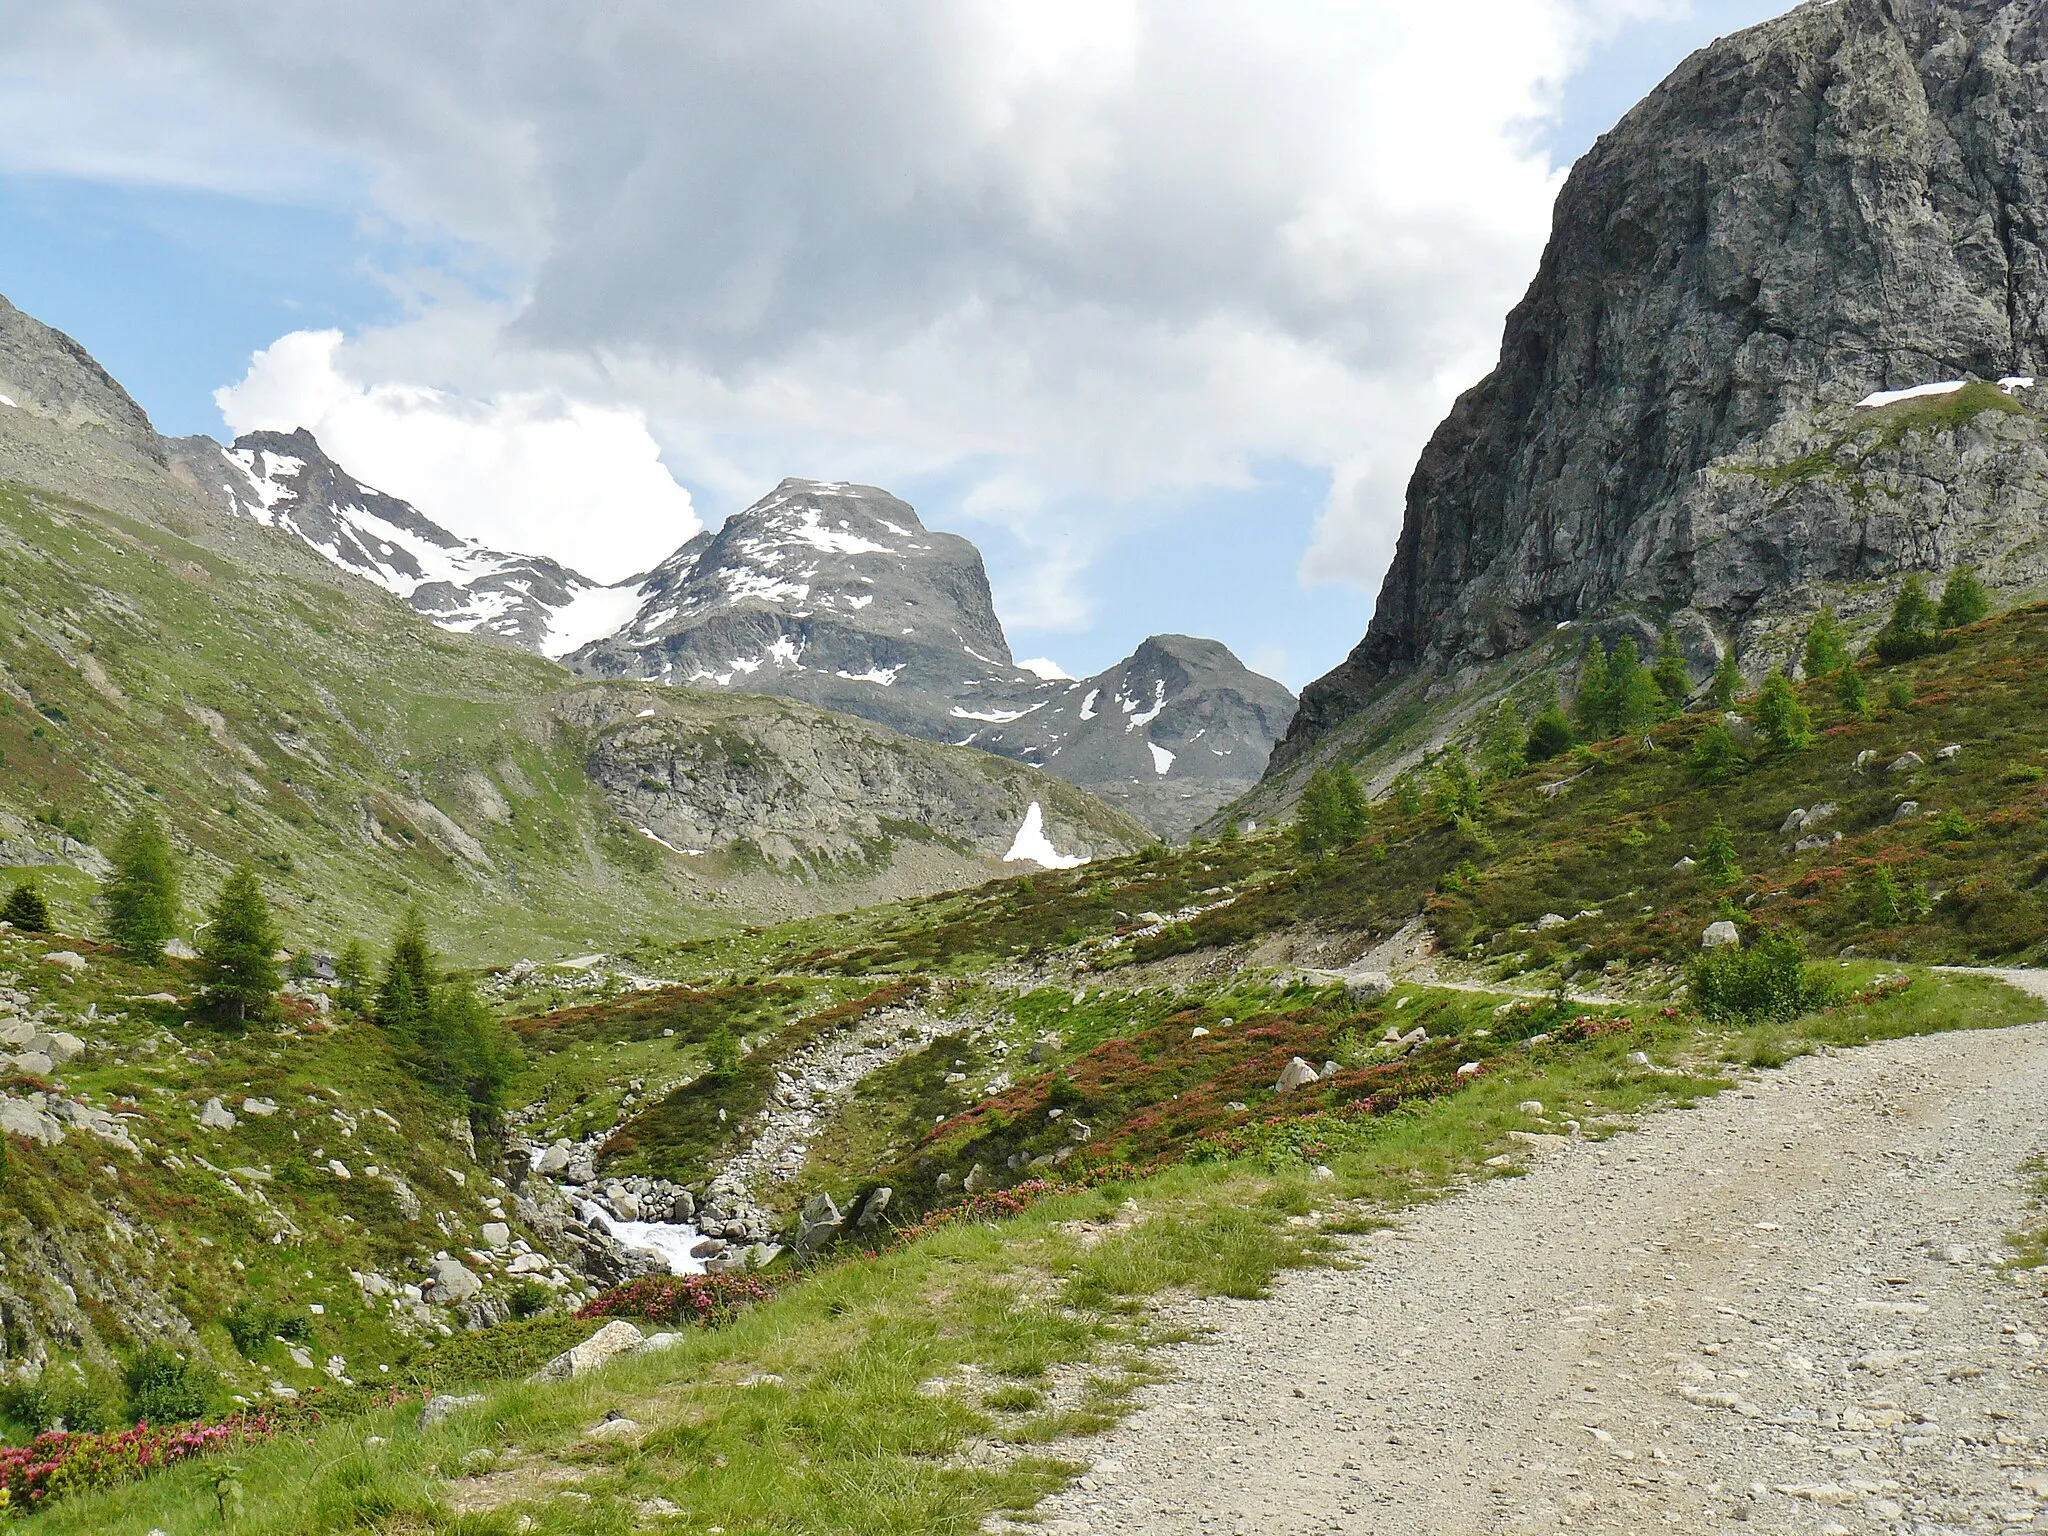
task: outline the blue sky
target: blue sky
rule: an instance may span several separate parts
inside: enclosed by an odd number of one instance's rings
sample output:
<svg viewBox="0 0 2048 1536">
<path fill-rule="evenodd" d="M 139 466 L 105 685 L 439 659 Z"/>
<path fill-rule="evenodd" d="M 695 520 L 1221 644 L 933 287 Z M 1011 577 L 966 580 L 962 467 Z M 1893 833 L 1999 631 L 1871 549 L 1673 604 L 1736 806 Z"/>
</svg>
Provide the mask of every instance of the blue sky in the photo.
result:
<svg viewBox="0 0 2048 1536">
<path fill-rule="evenodd" d="M 975 478 L 988 463 L 1030 464 L 1030 451 L 953 451 L 923 422 L 910 449 L 877 456 L 862 424 L 732 434 L 752 444 L 746 451 L 697 451 L 689 401 L 705 395 L 668 392 L 649 412 L 667 464 L 712 524 L 784 473 L 867 479 L 876 463 L 893 464 L 889 487 L 917 504 L 929 523 L 963 532 L 981 544 L 1018 655 L 1050 655 L 1078 674 L 1101 669 L 1159 630 L 1213 635 L 1296 688 L 1337 662 L 1363 633 L 1406 466 L 1391 449 L 1374 464 L 1377 532 L 1358 536 L 1318 580 L 1304 580 L 1304 558 L 1329 542 L 1334 478 L 1349 472 L 1248 438 L 1222 471 L 1200 465 L 1199 443 L 1133 469 L 1114 464 L 1115 447 L 1075 449 L 1093 469 L 1026 474 L 1029 489 L 1006 501 L 1001 478 Z M 207 187 L 64 165 L 0 172 L 0 294 L 77 338 L 142 401 L 162 431 L 225 433 L 213 392 L 242 378 L 252 355 L 289 332 L 334 329 L 351 338 L 416 322 L 452 286 L 473 306 L 505 303 L 537 268 L 544 298 L 554 264 L 517 238 L 388 217 L 372 179 L 320 178 L 280 190 L 240 191 L 229 177 Z M 1694 46 L 1783 9 L 1779 4 L 1697 0 L 1684 15 L 1624 26 L 1570 78 L 1545 144 L 1552 165 L 1568 164 Z M 1496 338 L 1503 303 L 1525 280 L 1534 258 L 1516 253 L 1470 334 Z M 578 564 L 577 537 L 565 529 L 545 552 Z M 1000 408 L 969 433 L 981 445 L 1002 437 Z M 1476 374 L 1484 354 L 1469 344 L 1447 368 Z M 1052 433 L 1062 443 L 1086 438 L 1086 422 Z M 430 505 L 462 532 L 487 534 Z M 732 345 L 779 345 L 758 336 Z"/>
</svg>

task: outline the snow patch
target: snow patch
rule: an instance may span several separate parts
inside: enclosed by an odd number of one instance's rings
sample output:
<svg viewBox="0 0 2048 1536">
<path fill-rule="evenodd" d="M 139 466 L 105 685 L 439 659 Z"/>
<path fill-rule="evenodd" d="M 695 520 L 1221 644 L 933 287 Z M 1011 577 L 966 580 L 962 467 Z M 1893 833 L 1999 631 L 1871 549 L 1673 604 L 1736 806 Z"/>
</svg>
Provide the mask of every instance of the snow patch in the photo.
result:
<svg viewBox="0 0 2048 1536">
<path fill-rule="evenodd" d="M 19 409 L 15 401 L 6 395 L 0 395 L 0 406 L 4 406 L 10 408 Z"/>
<path fill-rule="evenodd" d="M 1039 802 L 1033 800 L 1009 850 L 1004 856 L 1005 862 L 1029 861 L 1050 869 L 1072 868 L 1089 862 L 1085 856 L 1062 855 L 1053 845 L 1045 832 L 1043 812 Z"/>
<path fill-rule="evenodd" d="M 1126 724 L 1127 732 L 1144 725 L 1148 725 L 1162 713 L 1166 703 L 1166 686 L 1163 680 L 1156 680 L 1155 685 L 1155 695 L 1152 707 L 1143 713 L 1133 714 Z M 1126 704 L 1127 709 L 1135 709 L 1135 702 Z"/>
<path fill-rule="evenodd" d="M 1063 680 L 1073 680 L 1071 675 L 1049 658 L 1036 658 L 1017 662 L 1017 667 L 1046 681 Z"/>
<path fill-rule="evenodd" d="M 1024 709 L 1013 711 L 996 710 L 984 711 L 968 711 L 955 705 L 950 711 L 950 717 L 996 724 L 1007 724 L 1023 717 L 1045 706 L 1042 702 Z"/>
<path fill-rule="evenodd" d="M 1176 758 L 1176 754 L 1148 741 L 1147 745 L 1152 757 L 1156 774 L 1163 776 L 1169 772 Z"/>
<path fill-rule="evenodd" d="M 1098 687 L 1089 691 L 1082 703 L 1079 718 L 1085 721 L 1093 719 L 1097 717 L 1095 706 L 1101 691 Z"/>
<path fill-rule="evenodd" d="M 552 659 L 560 658 L 590 643 L 617 633 L 633 620 L 641 604 L 640 587 L 589 587 L 578 590 L 566 604 L 551 613 L 540 647 L 542 654 Z"/>
<path fill-rule="evenodd" d="M 1954 380 L 1923 384 L 1900 390 L 1875 392 L 1857 402 L 1857 408 L 1875 408 L 1911 399 L 1943 395 L 1958 392 L 1966 386 L 1967 380 Z"/>
<path fill-rule="evenodd" d="M 680 856 L 694 857 L 703 855 L 703 850 L 679 848 L 646 827 L 637 828 L 641 835 Z"/>
<path fill-rule="evenodd" d="M 2036 382 L 2034 376 L 2008 376 L 1997 381 L 2000 389 L 2008 395 L 2014 394 L 2019 390 L 2033 388 Z"/>
<path fill-rule="evenodd" d="M 876 667 L 864 672 L 856 673 L 840 670 L 835 675 L 841 679 L 866 682 L 886 687 L 893 685 L 897 675 L 902 669 L 902 663 L 892 667 Z"/>
</svg>

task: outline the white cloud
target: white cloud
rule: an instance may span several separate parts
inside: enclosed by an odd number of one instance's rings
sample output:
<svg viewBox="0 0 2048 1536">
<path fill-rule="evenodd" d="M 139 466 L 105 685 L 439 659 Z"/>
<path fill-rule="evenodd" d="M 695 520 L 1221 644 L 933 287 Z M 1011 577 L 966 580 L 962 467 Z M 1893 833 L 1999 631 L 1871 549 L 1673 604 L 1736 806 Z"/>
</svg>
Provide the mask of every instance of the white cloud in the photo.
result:
<svg viewBox="0 0 2048 1536">
<path fill-rule="evenodd" d="M 1537 133 L 1586 50 L 1627 18 L 1682 9 L 1681 0 L 1260 0 L 907 0 L 884 8 L 802 0 L 614 0 L 610 3 L 254 0 L 95 0 L 33 11 L 0 42 L 0 71 L 61 71 L 73 123 L 129 123 L 120 95 L 143 73 L 184 106 L 170 179 L 231 178 L 208 146 L 276 147 L 352 167 L 377 211 L 415 233 L 466 241 L 513 276 L 514 305 L 427 294 L 411 318 L 287 369 L 273 347 L 229 401 L 319 406 L 337 458 L 468 531 L 600 567 L 649 520 L 665 525 L 645 548 L 673 545 L 675 495 L 648 476 L 650 427 L 684 478 L 739 506 L 787 471 L 876 480 L 946 472 L 974 485 L 955 512 L 1003 525 L 1028 551 L 1028 574 L 1003 595 L 1013 623 L 1069 630 L 1089 618 L 1080 577 L 1140 504 L 1176 487 L 1248 484 L 1260 460 L 1287 459 L 1329 472 L 1333 486 L 1302 576 L 1374 586 L 1392 544 L 1409 467 L 1451 398 L 1491 366 L 1503 315 L 1534 271 L 1557 182 Z M 605 443 L 622 456 L 623 499 L 607 517 L 555 455 Z M 547 484 L 580 497 L 547 512 L 536 489 Z M 93 25 L 59 25 L 42 11 L 91 15 Z M 139 148 L 123 174 L 152 175 Z"/>
<path fill-rule="evenodd" d="M 557 554 L 590 575 L 610 581 L 649 567 L 701 529 L 688 493 L 673 481 L 640 412 L 616 406 L 588 404 L 545 392 L 511 392 L 480 400 L 408 383 L 364 384 L 344 370 L 341 332 L 293 332 L 254 356 L 244 380 L 217 391 L 216 400 L 232 432 L 308 427 L 335 461 L 365 482 L 408 500 L 450 529 L 504 549 Z"/>
</svg>

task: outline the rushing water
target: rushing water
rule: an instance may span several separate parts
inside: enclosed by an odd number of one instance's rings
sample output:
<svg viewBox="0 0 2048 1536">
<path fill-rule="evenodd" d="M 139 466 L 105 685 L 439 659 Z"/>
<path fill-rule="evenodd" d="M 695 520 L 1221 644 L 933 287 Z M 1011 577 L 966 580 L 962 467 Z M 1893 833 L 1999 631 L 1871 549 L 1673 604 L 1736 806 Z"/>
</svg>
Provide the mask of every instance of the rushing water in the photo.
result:
<svg viewBox="0 0 2048 1536">
<path fill-rule="evenodd" d="M 690 1251 L 703 1235 L 692 1224 L 628 1221 L 616 1217 L 575 1188 L 556 1184 L 586 1225 L 606 1233 L 624 1246 L 660 1255 L 674 1275 L 693 1275 L 706 1273 L 704 1262 L 692 1256 Z M 535 1146 L 530 1153 L 530 1166 L 536 1169 L 547 1149 Z"/>
</svg>

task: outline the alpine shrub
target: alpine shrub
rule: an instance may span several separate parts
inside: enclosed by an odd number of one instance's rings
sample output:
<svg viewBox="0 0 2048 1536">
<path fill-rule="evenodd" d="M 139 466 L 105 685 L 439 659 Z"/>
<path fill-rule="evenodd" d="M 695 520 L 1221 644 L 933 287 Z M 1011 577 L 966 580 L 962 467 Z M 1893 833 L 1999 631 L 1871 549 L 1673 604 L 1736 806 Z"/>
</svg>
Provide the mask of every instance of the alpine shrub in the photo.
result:
<svg viewBox="0 0 2048 1536">
<path fill-rule="evenodd" d="M 1838 987 L 1825 973 L 1808 965 L 1802 943 L 1790 935 L 1764 934 L 1748 947 L 1725 945 L 1701 954 L 1691 963 L 1689 981 L 1694 1006 L 1710 1020 L 1746 1023 L 1788 1020 L 1828 1005 L 1835 997 Z"/>
</svg>

